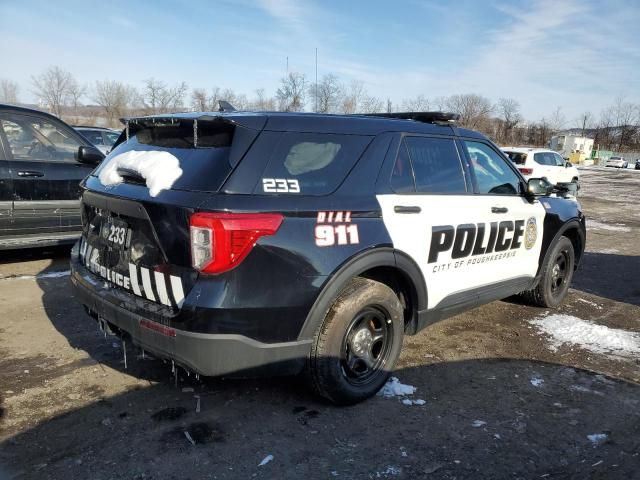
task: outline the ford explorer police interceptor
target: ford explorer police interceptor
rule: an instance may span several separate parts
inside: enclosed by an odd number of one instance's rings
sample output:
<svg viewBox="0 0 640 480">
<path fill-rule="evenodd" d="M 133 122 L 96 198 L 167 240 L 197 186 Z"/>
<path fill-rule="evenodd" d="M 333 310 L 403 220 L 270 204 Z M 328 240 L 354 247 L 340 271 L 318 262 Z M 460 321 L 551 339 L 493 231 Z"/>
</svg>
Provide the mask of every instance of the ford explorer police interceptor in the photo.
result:
<svg viewBox="0 0 640 480">
<path fill-rule="evenodd" d="M 315 392 L 338 404 L 352 404 L 373 395 L 385 383 L 400 352 L 403 339 L 444 318 L 488 302 L 521 293 L 532 304 L 553 308 L 562 303 L 585 247 L 585 220 L 578 202 L 543 179 L 525 181 L 514 165 L 484 135 L 455 126 L 453 114 L 415 113 L 363 116 L 275 113 L 212 112 L 163 115 L 127 119 L 125 131 L 106 160 L 84 181 L 82 198 L 83 236 L 72 252 L 72 282 L 77 296 L 94 318 L 143 349 L 199 375 L 297 374 L 305 371 Z"/>
</svg>

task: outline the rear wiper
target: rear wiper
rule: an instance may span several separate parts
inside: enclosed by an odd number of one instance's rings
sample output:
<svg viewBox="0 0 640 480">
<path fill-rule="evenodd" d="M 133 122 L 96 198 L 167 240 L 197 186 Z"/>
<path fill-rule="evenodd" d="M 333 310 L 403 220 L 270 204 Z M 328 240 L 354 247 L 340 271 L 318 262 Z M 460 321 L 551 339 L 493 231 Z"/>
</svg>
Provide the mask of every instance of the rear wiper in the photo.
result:
<svg viewBox="0 0 640 480">
<path fill-rule="evenodd" d="M 146 179 L 137 171 L 127 168 L 121 167 L 117 169 L 117 173 L 126 181 L 124 182 L 139 184 L 146 184 Z"/>
</svg>

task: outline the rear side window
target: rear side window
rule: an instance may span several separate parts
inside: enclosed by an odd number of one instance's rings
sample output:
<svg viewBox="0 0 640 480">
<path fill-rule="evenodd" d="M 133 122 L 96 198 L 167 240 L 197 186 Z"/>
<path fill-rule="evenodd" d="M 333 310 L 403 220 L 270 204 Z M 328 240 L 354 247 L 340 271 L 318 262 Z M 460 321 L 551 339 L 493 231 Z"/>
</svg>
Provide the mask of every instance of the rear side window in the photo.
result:
<svg viewBox="0 0 640 480">
<path fill-rule="evenodd" d="M 178 158 L 183 173 L 173 184 L 172 189 L 177 190 L 200 191 L 218 191 L 230 172 L 231 168 L 229 157 L 236 127 L 229 123 L 217 122 L 199 122 L 195 142 L 194 135 L 193 122 L 189 119 L 168 125 L 158 124 L 146 126 L 136 125 L 130 125 L 129 139 L 117 145 L 94 173 L 97 177 L 100 172 L 115 156 L 130 151 L 163 151 L 171 154 Z"/>
<path fill-rule="evenodd" d="M 554 153 L 550 152 L 543 152 L 539 153 L 534 153 L 534 161 L 539 164 L 549 166 L 557 166 L 557 165 Z"/>
<path fill-rule="evenodd" d="M 418 137 L 406 137 L 404 141 L 413 167 L 416 191 L 418 192 L 435 194 L 440 193 L 455 194 L 466 193 L 466 185 L 462 165 L 453 139 Z"/>
<path fill-rule="evenodd" d="M 527 157 L 527 153 L 510 151 L 506 151 L 504 152 L 514 164 L 519 165 L 524 165 L 526 162 Z"/>
<path fill-rule="evenodd" d="M 293 193 L 305 195 L 325 195 L 334 191 L 343 181 L 360 157 L 371 140 L 370 136 L 289 132 L 264 132 L 262 136 L 268 146 L 269 160 L 261 178 L 254 190 L 255 193 Z"/>
</svg>

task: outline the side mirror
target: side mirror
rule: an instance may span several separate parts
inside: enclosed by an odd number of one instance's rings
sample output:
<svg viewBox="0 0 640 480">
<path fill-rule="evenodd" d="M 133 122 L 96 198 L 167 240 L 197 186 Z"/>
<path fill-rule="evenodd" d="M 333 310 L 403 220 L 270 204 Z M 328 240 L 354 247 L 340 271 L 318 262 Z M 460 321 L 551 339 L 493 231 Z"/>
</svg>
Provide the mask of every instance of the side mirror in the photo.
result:
<svg viewBox="0 0 640 480">
<path fill-rule="evenodd" d="M 549 195 L 553 189 L 553 185 L 545 178 L 530 178 L 527 182 L 527 196 L 532 197 Z"/>
<path fill-rule="evenodd" d="M 105 157 L 103 153 L 96 148 L 92 146 L 80 146 L 77 153 L 77 162 L 93 165 L 98 165 Z"/>
<path fill-rule="evenodd" d="M 566 161 L 565 163 L 565 167 L 568 168 L 572 166 L 572 163 L 570 161 Z"/>
</svg>

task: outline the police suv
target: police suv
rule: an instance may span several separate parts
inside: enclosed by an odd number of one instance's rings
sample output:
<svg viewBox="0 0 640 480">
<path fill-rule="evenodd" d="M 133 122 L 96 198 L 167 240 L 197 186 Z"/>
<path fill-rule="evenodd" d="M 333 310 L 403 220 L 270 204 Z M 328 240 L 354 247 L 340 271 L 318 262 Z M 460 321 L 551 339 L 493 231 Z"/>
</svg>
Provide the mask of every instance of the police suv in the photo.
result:
<svg viewBox="0 0 640 480">
<path fill-rule="evenodd" d="M 437 112 L 358 116 L 287 113 L 242 113 L 234 111 L 162 115 L 127 119 L 124 132 L 110 154 L 82 184 L 83 236 L 72 251 L 72 281 L 76 294 L 91 316 L 138 346 L 189 371 L 204 375 L 298 374 L 304 371 L 316 392 L 337 404 L 352 404 L 375 394 L 387 380 L 400 352 L 403 339 L 437 321 L 488 302 L 521 293 L 532 304 L 553 308 L 562 303 L 585 247 L 585 219 L 575 198 L 540 178 L 525 181 L 514 165 L 484 135 L 455 126 L 454 116 Z"/>
</svg>

